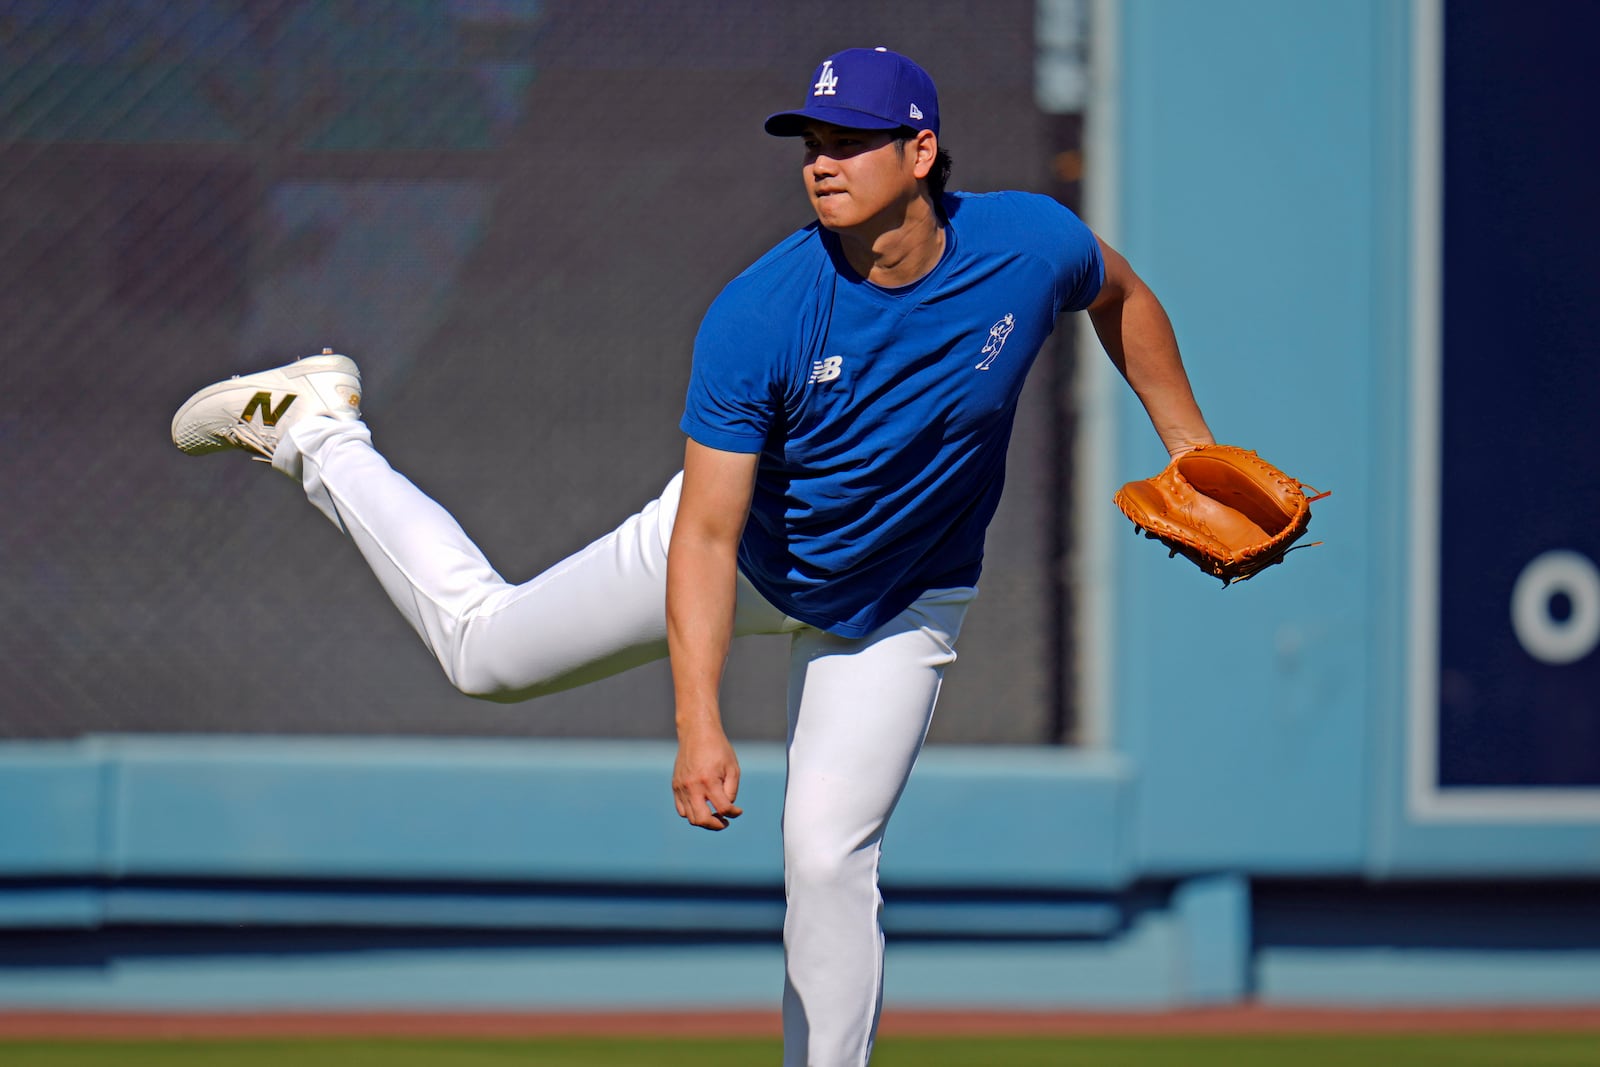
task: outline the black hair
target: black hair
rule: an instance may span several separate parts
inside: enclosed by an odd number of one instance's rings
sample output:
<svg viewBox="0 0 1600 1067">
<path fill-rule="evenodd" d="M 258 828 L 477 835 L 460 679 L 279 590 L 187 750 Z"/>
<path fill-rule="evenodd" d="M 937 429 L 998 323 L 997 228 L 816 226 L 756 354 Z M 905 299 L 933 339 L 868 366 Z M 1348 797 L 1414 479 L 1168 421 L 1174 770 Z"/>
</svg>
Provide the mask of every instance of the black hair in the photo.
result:
<svg viewBox="0 0 1600 1067">
<path fill-rule="evenodd" d="M 936 215 L 941 224 L 949 224 L 943 202 L 946 187 L 953 165 L 953 160 L 949 152 L 940 146 L 926 179 L 928 192 L 932 200 Z M 902 153 L 906 143 L 916 136 L 917 132 L 909 127 L 902 127 L 895 133 L 895 141 Z"/>
</svg>

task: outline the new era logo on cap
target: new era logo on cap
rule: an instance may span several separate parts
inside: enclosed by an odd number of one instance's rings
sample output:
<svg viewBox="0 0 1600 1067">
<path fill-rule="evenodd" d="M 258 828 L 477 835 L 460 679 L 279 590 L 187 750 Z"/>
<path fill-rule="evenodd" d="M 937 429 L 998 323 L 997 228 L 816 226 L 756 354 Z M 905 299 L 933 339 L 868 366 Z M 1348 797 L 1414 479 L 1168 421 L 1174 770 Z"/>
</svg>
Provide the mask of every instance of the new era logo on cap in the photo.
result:
<svg viewBox="0 0 1600 1067">
<path fill-rule="evenodd" d="M 895 129 L 903 127 L 939 131 L 937 93 L 930 75 L 910 59 L 883 47 L 849 49 L 829 57 L 813 72 L 805 105 L 798 110 L 774 114 L 766 120 L 765 131 L 776 136 L 800 135 L 809 121 L 819 121 L 854 129 Z"/>
</svg>

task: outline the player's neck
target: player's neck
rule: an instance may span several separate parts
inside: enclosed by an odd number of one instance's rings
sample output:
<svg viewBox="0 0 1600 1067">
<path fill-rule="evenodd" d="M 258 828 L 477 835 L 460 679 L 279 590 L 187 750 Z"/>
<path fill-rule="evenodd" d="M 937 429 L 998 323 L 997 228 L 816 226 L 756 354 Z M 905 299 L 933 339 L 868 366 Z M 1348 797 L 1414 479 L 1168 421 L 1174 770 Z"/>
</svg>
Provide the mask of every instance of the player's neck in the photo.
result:
<svg viewBox="0 0 1600 1067">
<path fill-rule="evenodd" d="M 864 280 L 885 288 L 897 288 L 912 284 L 933 270 L 943 256 L 946 236 L 927 195 L 920 195 L 891 218 L 874 220 L 876 225 L 837 231 L 841 250 L 847 262 Z"/>
</svg>

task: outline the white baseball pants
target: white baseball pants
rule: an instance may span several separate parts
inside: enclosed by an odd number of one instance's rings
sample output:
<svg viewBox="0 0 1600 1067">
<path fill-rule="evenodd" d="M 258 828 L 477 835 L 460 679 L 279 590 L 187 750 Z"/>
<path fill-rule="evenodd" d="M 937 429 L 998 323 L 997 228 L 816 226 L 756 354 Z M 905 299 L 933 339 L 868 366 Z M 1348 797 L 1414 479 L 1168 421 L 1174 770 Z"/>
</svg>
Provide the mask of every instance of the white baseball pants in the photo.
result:
<svg viewBox="0 0 1600 1067">
<path fill-rule="evenodd" d="M 862 1067 L 869 1059 L 881 1007 L 883 954 L 878 869 L 882 835 L 926 736 L 945 667 L 955 660 L 954 644 L 975 588 L 933 590 L 865 639 L 840 638 L 785 616 L 740 576 L 735 635 L 789 633 L 787 777 L 783 813 L 786 980 L 783 1001 L 786 1067 Z M 302 481 L 309 500 L 352 538 L 394 603 L 429 647 L 454 686 L 471 695 L 510 702 L 570 688 L 666 656 L 665 587 L 667 553 L 682 476 L 620 527 L 531 580 L 515 586 L 500 578 L 451 515 L 383 460 L 362 423 L 315 416 L 290 429 L 273 465 Z"/>
</svg>

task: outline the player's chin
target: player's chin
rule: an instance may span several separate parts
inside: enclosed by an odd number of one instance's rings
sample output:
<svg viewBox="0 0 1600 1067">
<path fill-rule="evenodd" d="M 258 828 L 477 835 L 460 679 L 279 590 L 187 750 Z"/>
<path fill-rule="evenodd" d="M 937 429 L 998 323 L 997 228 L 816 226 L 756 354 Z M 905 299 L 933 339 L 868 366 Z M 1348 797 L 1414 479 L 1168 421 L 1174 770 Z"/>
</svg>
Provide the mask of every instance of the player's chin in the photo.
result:
<svg viewBox="0 0 1600 1067">
<path fill-rule="evenodd" d="M 839 193 L 812 196 L 813 208 L 820 224 L 830 230 L 839 230 L 848 229 L 856 224 L 859 220 L 855 218 L 856 213 L 851 210 L 850 201 L 847 194 Z"/>
</svg>

